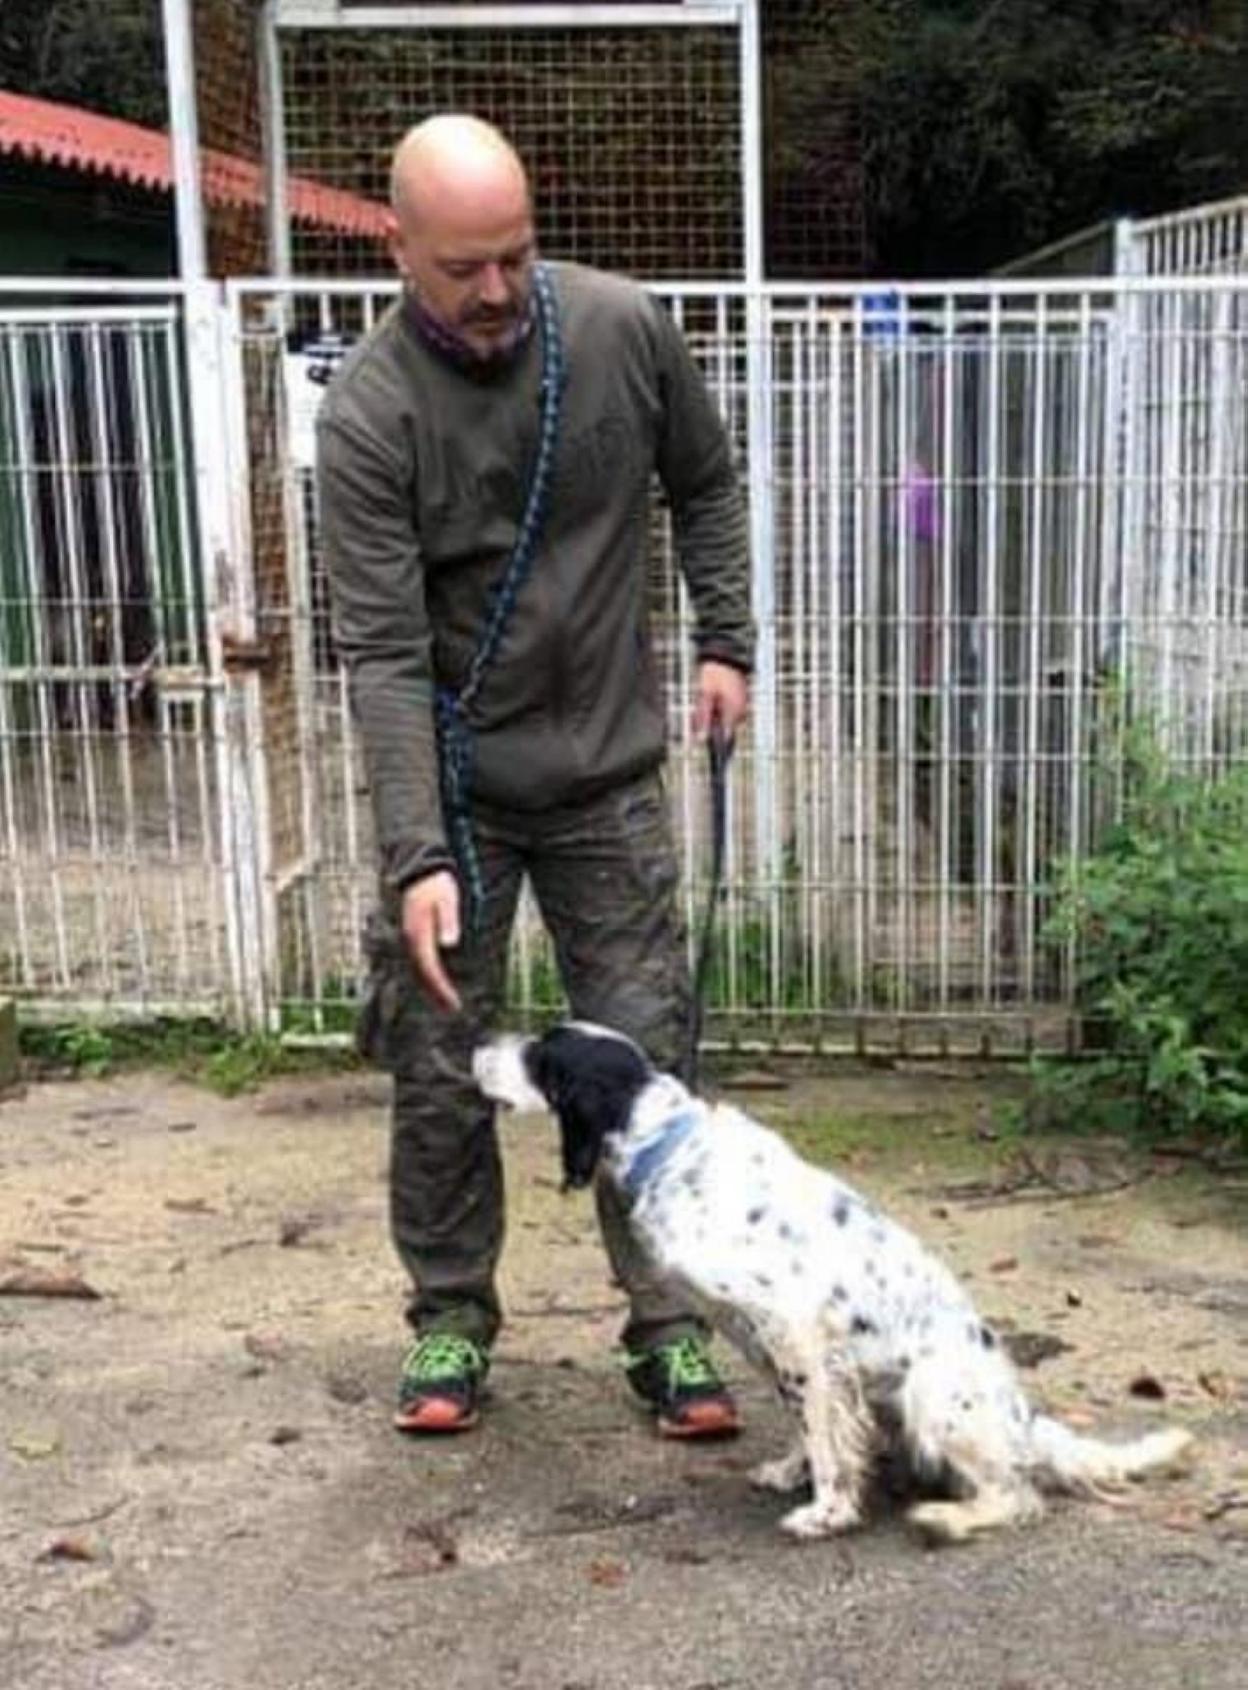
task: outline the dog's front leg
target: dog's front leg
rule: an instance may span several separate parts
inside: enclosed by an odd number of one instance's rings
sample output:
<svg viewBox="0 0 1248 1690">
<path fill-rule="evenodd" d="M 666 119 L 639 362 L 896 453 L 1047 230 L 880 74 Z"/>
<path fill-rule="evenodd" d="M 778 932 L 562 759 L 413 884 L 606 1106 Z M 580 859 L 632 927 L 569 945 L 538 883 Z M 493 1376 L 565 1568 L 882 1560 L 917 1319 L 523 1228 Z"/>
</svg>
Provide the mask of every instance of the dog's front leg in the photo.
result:
<svg viewBox="0 0 1248 1690">
<path fill-rule="evenodd" d="M 846 1531 L 857 1525 L 870 1443 L 871 1419 L 858 1370 L 842 1352 L 824 1350 L 801 1375 L 800 1413 L 814 1494 L 811 1502 L 789 1512 L 780 1523 L 785 1531 L 800 1538 L 819 1538 Z"/>
</svg>

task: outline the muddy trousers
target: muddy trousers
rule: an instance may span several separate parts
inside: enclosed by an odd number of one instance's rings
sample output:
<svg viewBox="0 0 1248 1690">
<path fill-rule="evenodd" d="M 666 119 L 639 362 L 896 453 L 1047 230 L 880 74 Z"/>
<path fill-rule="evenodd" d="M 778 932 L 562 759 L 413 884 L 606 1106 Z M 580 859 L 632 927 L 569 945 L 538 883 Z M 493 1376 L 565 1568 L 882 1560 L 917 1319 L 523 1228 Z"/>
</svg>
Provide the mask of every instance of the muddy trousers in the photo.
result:
<svg viewBox="0 0 1248 1690">
<path fill-rule="evenodd" d="M 475 830 L 487 897 L 480 933 L 445 955 L 465 1008 L 451 1016 L 426 1002 L 396 934 L 397 907 L 388 910 L 388 939 L 370 944 L 372 974 L 363 1044 L 395 1076 L 390 1182 L 392 1236 L 414 1289 L 407 1313 L 416 1331 L 451 1330 L 489 1346 L 501 1322 L 495 1277 L 504 1238 L 504 1185 L 493 1108 L 482 1099 L 471 1078 L 471 1054 L 483 1035 L 500 1024 L 508 945 L 523 880 L 527 877 L 554 945 L 560 976 L 573 1015 L 621 1030 L 641 1043 L 658 1067 L 679 1071 L 684 1067 L 691 1004 L 687 960 L 677 901 L 677 866 L 663 781 L 654 774 L 583 805 L 537 814 L 477 809 Z M 594 1188 L 600 1228 L 614 1275 L 629 1295 L 626 1347 L 635 1350 L 703 1329 L 663 1282 L 630 1236 L 619 1197 L 600 1181 Z"/>
</svg>

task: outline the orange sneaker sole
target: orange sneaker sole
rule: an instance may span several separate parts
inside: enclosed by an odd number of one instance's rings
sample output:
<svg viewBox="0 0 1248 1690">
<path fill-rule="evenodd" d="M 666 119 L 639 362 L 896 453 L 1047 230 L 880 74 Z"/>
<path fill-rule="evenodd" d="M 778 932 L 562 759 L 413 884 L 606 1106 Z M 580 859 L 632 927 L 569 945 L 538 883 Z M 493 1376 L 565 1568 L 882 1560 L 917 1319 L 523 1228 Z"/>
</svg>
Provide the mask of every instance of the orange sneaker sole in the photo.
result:
<svg viewBox="0 0 1248 1690">
<path fill-rule="evenodd" d="M 692 1403 L 679 1421 L 667 1419 L 660 1414 L 657 1424 L 660 1435 L 668 1438 L 685 1440 L 710 1439 L 725 1439 L 737 1436 L 742 1428 L 735 1409 L 721 1402 Z"/>
<path fill-rule="evenodd" d="M 465 1414 L 460 1404 L 450 1399 L 432 1397 L 426 1399 L 415 1409 L 399 1409 L 393 1419 L 394 1428 L 409 1433 L 454 1434 L 472 1429 L 479 1421 L 479 1411 L 475 1409 Z"/>
</svg>

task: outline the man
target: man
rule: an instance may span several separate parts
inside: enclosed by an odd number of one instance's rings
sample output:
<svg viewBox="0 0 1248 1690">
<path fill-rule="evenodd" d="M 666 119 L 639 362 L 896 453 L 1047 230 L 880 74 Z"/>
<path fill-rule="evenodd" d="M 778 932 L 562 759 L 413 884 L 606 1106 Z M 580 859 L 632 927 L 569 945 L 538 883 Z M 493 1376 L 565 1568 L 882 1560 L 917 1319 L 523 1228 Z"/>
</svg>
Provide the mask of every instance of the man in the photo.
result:
<svg viewBox="0 0 1248 1690">
<path fill-rule="evenodd" d="M 747 712 L 751 638 L 744 517 L 726 435 L 683 341 L 665 311 L 635 284 L 573 265 L 538 266 L 531 199 L 522 163 L 498 131 L 473 117 L 439 115 L 418 126 L 398 145 L 392 169 L 393 249 L 405 297 L 339 370 L 319 417 L 319 487 L 335 619 L 374 800 L 383 907 L 366 940 L 372 969 L 361 1043 L 395 1075 L 390 1207 L 395 1246 L 414 1286 L 408 1315 L 417 1335 L 403 1365 L 396 1425 L 407 1432 L 459 1431 L 473 1425 L 500 1316 L 494 1277 L 503 1237 L 503 1187 L 493 1116 L 471 1082 L 470 1053 L 502 1004 L 506 952 L 522 880 L 527 874 L 553 941 L 572 1012 L 631 1034 L 664 1066 L 680 1068 L 691 1006 L 676 896 L 677 871 L 662 780 L 665 711 L 648 639 L 645 593 L 650 484 L 656 471 L 666 490 L 697 619 L 696 731 L 734 734 Z M 604 1243 L 631 1305 L 624 1336 L 630 1380 L 671 1436 L 721 1435 L 736 1429 L 736 1411 L 705 1350 L 705 1332 L 633 1247 L 618 1198 L 597 1193 Z"/>
</svg>

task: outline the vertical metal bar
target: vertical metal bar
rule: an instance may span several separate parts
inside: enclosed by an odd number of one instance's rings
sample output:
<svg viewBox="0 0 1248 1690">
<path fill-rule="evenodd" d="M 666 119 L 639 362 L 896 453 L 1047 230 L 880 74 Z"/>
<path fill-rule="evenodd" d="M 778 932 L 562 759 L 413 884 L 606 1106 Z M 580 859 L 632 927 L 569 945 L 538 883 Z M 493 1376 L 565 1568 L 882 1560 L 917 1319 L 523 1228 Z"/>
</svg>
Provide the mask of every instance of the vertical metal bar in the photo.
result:
<svg viewBox="0 0 1248 1690">
<path fill-rule="evenodd" d="M 47 329 L 32 328 L 9 339 L 10 373 L 14 398 L 14 452 L 21 494 L 24 552 L 29 562 L 29 586 L 33 652 L 38 679 L 34 682 L 38 720 L 38 771 L 44 809 L 44 850 L 48 867 L 56 951 L 57 985 L 67 989 L 71 977 L 65 919 L 62 851 L 55 763 L 57 737 L 52 692 L 46 564 L 42 540 L 36 518 L 40 466 L 32 460 L 35 432 L 27 353 L 40 366 L 39 349 L 47 345 Z"/>
<path fill-rule="evenodd" d="M 1031 481 L 1024 568 L 1027 587 L 1026 663 L 1022 661 L 1023 641 L 1019 639 L 1020 679 L 1025 686 L 1025 720 L 1022 751 L 1021 836 L 1014 841 L 1013 886 L 1009 900 L 1015 911 L 1015 930 L 1018 942 L 1022 993 L 1031 1002 L 1035 988 L 1035 890 L 1038 874 L 1038 832 L 1042 702 L 1046 612 L 1045 573 L 1050 553 L 1045 543 L 1047 455 L 1049 412 L 1049 339 L 1046 295 L 1040 294 L 1036 300 L 1034 374 L 1031 414 Z"/>
<path fill-rule="evenodd" d="M 96 941 L 94 964 L 108 996 L 114 988 L 112 947 L 108 943 L 101 882 L 104 859 L 101 836 L 95 725 L 91 684 L 83 673 L 91 657 L 90 627 L 92 608 L 86 569 L 83 505 L 89 484 L 79 476 L 76 442 L 72 430 L 71 370 L 67 363 L 66 341 L 81 353 L 78 329 L 56 324 L 51 333 L 52 400 L 56 453 L 52 478 L 55 492 L 60 555 L 68 569 L 67 618 L 71 636 L 72 666 L 79 672 L 72 688 L 75 728 L 70 734 L 71 750 L 76 764 L 85 811 L 87 846 L 91 867 L 89 882 Z"/>
<path fill-rule="evenodd" d="M 196 468 L 195 499 L 200 560 L 205 586 L 210 674 L 224 683 L 213 690 L 222 852 L 234 1016 L 243 1026 L 264 1027 L 269 999 L 268 942 L 264 904 L 264 866 L 268 851 L 259 813 L 261 769 L 252 676 L 226 680 L 222 636 L 228 631 L 245 640 L 254 634 L 254 610 L 248 566 L 247 482 L 244 459 L 246 436 L 241 371 L 242 335 L 236 312 L 229 309 L 239 296 L 231 294 L 223 311 L 218 287 L 202 282 L 187 291 L 187 355 L 189 411 Z"/>
<path fill-rule="evenodd" d="M 270 271 L 277 277 L 288 277 L 291 272 L 291 244 L 287 198 L 288 180 L 282 57 L 277 20 L 278 0 L 265 0 L 257 17 L 259 85 L 265 184 L 267 237 Z"/>
<path fill-rule="evenodd" d="M 0 673 L 0 781 L 3 791 L 4 832 L 11 877 L 17 949 L 18 981 L 27 988 L 33 983 L 33 974 L 22 843 L 19 824 L 21 783 L 19 770 L 22 749 L 18 736 L 9 681 Z M 0 438 L 16 442 L 15 400 L 10 373 L 10 362 L 17 331 L 0 327 Z M 14 601 L 4 609 L 7 617 L 29 616 L 30 582 L 23 579 L 15 558 L 12 578 Z M 1 485 L 9 485 L 14 509 L 23 509 L 30 492 L 22 484 L 14 457 L 11 477 L 7 465 Z M 34 564 L 24 545 L 20 556 L 28 569 Z"/>
<path fill-rule="evenodd" d="M 113 496 L 113 456 L 109 443 L 117 435 L 115 415 L 113 431 L 108 426 L 110 409 L 106 397 L 112 387 L 106 376 L 100 326 L 92 325 L 88 331 L 89 389 L 94 391 L 86 406 L 92 421 L 100 531 L 103 542 L 104 581 L 110 614 L 109 656 L 113 673 L 110 685 L 115 709 L 112 734 L 123 803 L 122 834 L 124 842 L 124 899 L 138 955 L 140 996 L 145 998 L 150 986 L 144 918 L 138 887 L 137 809 L 124 634 L 125 596 L 118 552 L 117 514 Z M 128 341 L 141 335 L 143 330 L 122 331 Z M 149 593 L 156 583 L 149 576 Z"/>
<path fill-rule="evenodd" d="M 869 1006 L 868 960 L 873 950 L 870 925 L 873 912 L 870 895 L 868 857 L 872 847 L 874 807 L 868 796 L 871 724 L 869 719 L 868 632 L 875 625 L 868 621 L 868 528 L 874 504 L 868 500 L 866 482 L 871 462 L 867 441 L 874 431 L 874 406 L 868 414 L 869 391 L 861 309 L 853 318 L 852 482 L 853 494 L 851 652 L 853 699 L 852 783 L 853 787 L 853 870 L 854 954 L 853 961 L 854 1007 L 861 1012 Z"/>
<path fill-rule="evenodd" d="M 999 778 L 1000 644 L 1000 594 L 1003 553 L 1000 543 L 1000 495 L 1006 475 L 1002 459 L 1003 420 L 1001 295 L 993 292 L 988 303 L 988 362 L 985 401 L 987 414 L 983 440 L 983 496 L 984 530 L 979 551 L 981 663 L 979 742 L 981 759 L 978 784 L 977 877 L 980 901 L 979 987 L 984 1007 L 995 1002 L 998 911 L 997 883 Z"/>
<path fill-rule="evenodd" d="M 950 968 L 953 939 L 952 925 L 954 857 L 954 827 L 960 819 L 955 804 L 954 758 L 962 709 L 962 684 L 957 665 L 959 627 L 955 621 L 956 608 L 954 574 L 957 555 L 955 526 L 961 503 L 962 476 L 957 451 L 955 389 L 960 386 L 956 302 L 951 294 L 944 302 L 940 355 L 942 390 L 939 529 L 938 613 L 939 647 L 933 714 L 939 719 L 939 736 L 933 735 L 933 752 L 937 759 L 934 813 L 938 832 L 937 859 L 938 906 L 937 927 L 937 1001 L 943 1009 L 950 1002 Z"/>
<path fill-rule="evenodd" d="M 175 189 L 175 211 L 179 273 L 184 282 L 200 282 L 207 274 L 205 228 L 199 154 L 193 26 L 191 16 L 191 0 L 162 0 L 167 92 Z"/>
<path fill-rule="evenodd" d="M 827 695 L 826 816 L 823 824 L 828 836 L 826 859 L 822 866 L 823 918 L 833 942 L 831 966 L 837 988 L 844 990 L 845 974 L 843 954 L 844 923 L 839 915 L 846 891 L 843 858 L 847 785 L 843 778 L 848 759 L 844 696 L 846 681 L 843 659 L 846 630 L 842 578 L 844 566 L 843 549 L 847 528 L 844 457 L 845 373 L 843 355 L 846 324 L 840 312 L 828 319 L 827 458 L 828 511 L 826 529 L 827 562 L 826 607 Z"/>
<path fill-rule="evenodd" d="M 777 895 L 781 857 L 777 789 L 778 723 L 775 574 L 777 566 L 774 508 L 775 422 L 773 388 L 773 330 L 769 302 L 759 288 L 750 287 L 746 300 L 747 421 L 752 597 L 757 634 L 752 715 L 755 794 L 755 857 L 760 886 L 766 889 L 762 909 L 767 956 L 774 971 L 778 936 Z"/>
<path fill-rule="evenodd" d="M 1076 476 L 1070 604 L 1071 626 L 1069 673 L 1070 692 L 1066 707 L 1066 750 L 1070 765 L 1066 788 L 1065 853 L 1068 863 L 1078 865 L 1082 850 L 1085 771 L 1084 737 L 1085 672 L 1089 646 L 1087 620 L 1088 515 L 1091 490 L 1090 449 L 1092 436 L 1091 401 L 1092 359 L 1098 342 L 1094 341 L 1090 294 L 1084 293 L 1079 300 L 1077 388 L 1075 403 L 1075 470 Z M 1072 936 L 1065 945 L 1061 986 L 1065 996 L 1072 997 L 1076 987 L 1076 942 Z M 1108 489 L 1102 489 L 1102 496 L 1108 503 Z M 1103 403 L 1109 404 L 1108 388 Z"/>
<path fill-rule="evenodd" d="M 742 195 L 744 279 L 751 288 L 761 287 L 766 274 L 763 174 L 764 142 L 762 104 L 762 78 L 763 70 L 759 0 L 742 0 L 739 30 L 742 172 Z"/>
</svg>

